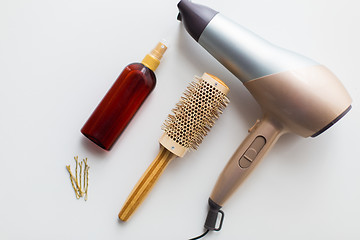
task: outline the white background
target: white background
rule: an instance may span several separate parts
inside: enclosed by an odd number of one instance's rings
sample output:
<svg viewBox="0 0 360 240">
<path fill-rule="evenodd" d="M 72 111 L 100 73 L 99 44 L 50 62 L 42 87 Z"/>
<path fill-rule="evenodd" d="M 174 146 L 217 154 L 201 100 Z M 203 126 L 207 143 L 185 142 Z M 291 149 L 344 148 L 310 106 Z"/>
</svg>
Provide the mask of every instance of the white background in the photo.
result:
<svg viewBox="0 0 360 240">
<path fill-rule="evenodd" d="M 177 1 L 64 0 L 60 1 L 36 0 L 0 0 L 0 239 L 187 239 L 202 233 L 207 210 L 207 200 L 219 173 L 261 113 L 259 107 L 239 81 L 215 60 L 190 37 L 177 20 Z M 339 77 L 353 98 L 353 109 L 331 129 L 314 139 L 290 135 L 283 136 L 274 148 L 223 208 L 226 214 L 223 229 L 208 235 L 206 239 L 242 239 L 247 240 L 278 239 L 360 239 L 360 153 L 359 140 L 360 130 L 359 91 L 360 20 L 358 0 L 258 0 L 248 1 L 226 0 L 202 0 L 197 2 L 214 8 L 273 43 L 307 56 L 327 66 Z M 162 135 L 161 125 L 194 75 L 200 75 L 205 71 L 214 74 L 230 86 L 230 104 L 197 151 L 188 153 L 183 159 L 178 158 L 170 164 L 149 196 L 128 223 L 121 223 L 116 216 L 132 188 L 158 152 L 158 138 Z M 148 98 L 110 152 L 104 152 L 80 134 L 80 129 L 120 73 L 127 64 L 141 60 L 162 38 L 166 38 L 170 45 L 157 72 L 157 86 Z M 76 199 L 65 166 L 71 164 L 73 168 L 75 155 L 89 159 L 90 171 L 89 200 Z"/>
</svg>

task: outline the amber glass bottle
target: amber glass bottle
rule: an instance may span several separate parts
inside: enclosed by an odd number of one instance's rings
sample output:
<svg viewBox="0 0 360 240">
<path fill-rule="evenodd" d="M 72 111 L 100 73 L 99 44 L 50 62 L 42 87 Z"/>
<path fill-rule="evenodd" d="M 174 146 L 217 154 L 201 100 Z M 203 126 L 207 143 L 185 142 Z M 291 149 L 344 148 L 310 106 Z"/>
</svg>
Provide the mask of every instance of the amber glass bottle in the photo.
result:
<svg viewBox="0 0 360 240">
<path fill-rule="evenodd" d="M 164 43 L 160 42 L 143 60 L 141 63 L 133 63 L 125 67 L 125 68 L 102 100 L 92 114 L 81 130 L 84 135 L 99 146 L 107 150 L 110 150 L 114 143 L 123 131 L 146 98 L 156 85 L 156 78 L 154 72 L 160 62 L 160 60 L 167 48 Z"/>
</svg>

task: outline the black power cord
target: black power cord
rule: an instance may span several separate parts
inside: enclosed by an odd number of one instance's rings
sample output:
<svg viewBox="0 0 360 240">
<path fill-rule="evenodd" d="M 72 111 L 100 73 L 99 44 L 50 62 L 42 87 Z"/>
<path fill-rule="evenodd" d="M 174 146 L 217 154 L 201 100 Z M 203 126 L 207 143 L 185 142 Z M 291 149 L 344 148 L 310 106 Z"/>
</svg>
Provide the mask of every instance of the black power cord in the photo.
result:
<svg viewBox="0 0 360 240">
<path fill-rule="evenodd" d="M 201 238 L 208 234 L 209 231 L 211 230 L 215 231 L 219 231 L 221 230 L 224 218 L 224 213 L 221 209 L 220 211 L 221 206 L 220 206 L 214 202 L 214 201 L 209 198 L 208 202 L 209 204 L 209 209 L 208 213 L 204 226 L 206 230 L 203 234 L 197 237 L 189 239 L 190 240 L 196 240 Z M 219 225 L 217 228 L 216 225 L 219 215 L 220 213 L 220 220 Z"/>
<path fill-rule="evenodd" d="M 196 240 L 201 238 L 205 236 L 210 230 L 208 228 L 204 233 L 199 236 L 198 236 L 194 238 L 188 239 L 191 240 Z"/>
</svg>

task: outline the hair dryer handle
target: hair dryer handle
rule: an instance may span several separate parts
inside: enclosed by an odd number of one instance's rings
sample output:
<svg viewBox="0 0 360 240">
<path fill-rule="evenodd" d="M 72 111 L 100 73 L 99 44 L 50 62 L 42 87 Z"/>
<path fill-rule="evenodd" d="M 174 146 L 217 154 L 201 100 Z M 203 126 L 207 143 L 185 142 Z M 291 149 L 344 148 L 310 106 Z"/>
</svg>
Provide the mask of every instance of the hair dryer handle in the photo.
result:
<svg viewBox="0 0 360 240">
<path fill-rule="evenodd" d="M 220 206 L 227 200 L 257 164 L 272 147 L 282 133 L 284 132 L 282 126 L 277 121 L 265 116 L 262 120 L 258 120 L 253 127 L 249 130 L 249 134 L 235 152 L 220 175 L 210 197 L 211 200 Z"/>
</svg>

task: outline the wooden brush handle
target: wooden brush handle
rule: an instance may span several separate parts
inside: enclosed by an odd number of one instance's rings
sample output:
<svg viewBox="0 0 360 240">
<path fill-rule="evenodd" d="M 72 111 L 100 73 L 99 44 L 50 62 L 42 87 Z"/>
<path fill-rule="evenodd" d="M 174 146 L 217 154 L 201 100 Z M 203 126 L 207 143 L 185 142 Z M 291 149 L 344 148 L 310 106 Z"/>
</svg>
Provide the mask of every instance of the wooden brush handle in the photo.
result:
<svg viewBox="0 0 360 240">
<path fill-rule="evenodd" d="M 118 216 L 122 221 L 127 221 L 137 208 L 141 204 L 156 182 L 166 167 L 169 162 L 177 156 L 172 153 L 165 148 L 160 144 L 160 150 L 157 156 L 151 164 L 144 173 L 131 192 L 121 210 Z"/>
</svg>

